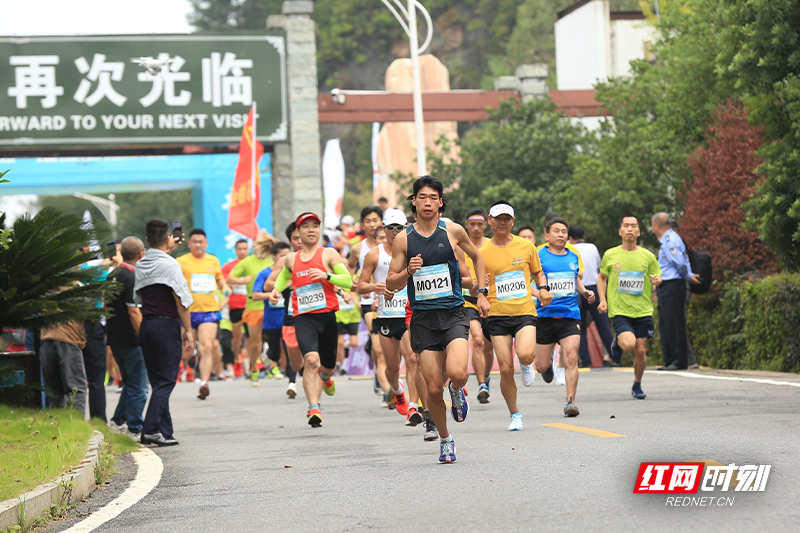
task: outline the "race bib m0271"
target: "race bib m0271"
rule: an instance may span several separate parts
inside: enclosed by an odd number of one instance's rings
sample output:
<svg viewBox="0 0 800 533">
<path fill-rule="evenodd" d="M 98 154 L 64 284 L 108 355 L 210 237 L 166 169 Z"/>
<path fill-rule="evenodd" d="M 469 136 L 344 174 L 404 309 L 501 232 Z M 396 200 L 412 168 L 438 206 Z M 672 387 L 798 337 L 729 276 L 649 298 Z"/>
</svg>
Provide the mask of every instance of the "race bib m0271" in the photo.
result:
<svg viewBox="0 0 800 533">
<path fill-rule="evenodd" d="M 550 293 L 554 298 L 561 297 L 571 297 L 576 296 L 576 282 L 575 284 L 576 275 L 574 271 L 569 271 L 565 272 L 552 272 L 547 274 L 547 282 L 550 287 Z"/>
</svg>

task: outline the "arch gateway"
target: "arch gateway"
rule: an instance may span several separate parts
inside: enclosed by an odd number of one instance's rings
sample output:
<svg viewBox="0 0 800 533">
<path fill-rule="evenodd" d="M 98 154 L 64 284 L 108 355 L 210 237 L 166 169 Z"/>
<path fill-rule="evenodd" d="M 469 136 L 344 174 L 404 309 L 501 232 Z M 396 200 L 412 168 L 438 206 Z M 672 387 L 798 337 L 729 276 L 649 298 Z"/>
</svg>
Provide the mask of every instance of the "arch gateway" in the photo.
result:
<svg viewBox="0 0 800 533">
<path fill-rule="evenodd" d="M 322 211 L 322 188 L 320 167 L 315 36 L 311 0 L 285 1 L 282 14 L 271 16 L 264 32 L 226 34 L 0 38 L 0 167 L 12 169 L 2 194 L 51 194 L 119 192 L 153 192 L 186 188 L 193 196 L 196 225 L 209 231 L 209 252 L 224 258 L 239 235 L 227 229 L 227 211 L 238 155 L 238 146 L 246 118 L 254 101 L 257 105 L 256 137 L 266 148 L 259 165 L 261 172 L 261 204 L 257 220 L 259 227 L 278 233 L 302 211 Z M 131 60 L 151 56 L 164 66 L 148 70 Z"/>
</svg>

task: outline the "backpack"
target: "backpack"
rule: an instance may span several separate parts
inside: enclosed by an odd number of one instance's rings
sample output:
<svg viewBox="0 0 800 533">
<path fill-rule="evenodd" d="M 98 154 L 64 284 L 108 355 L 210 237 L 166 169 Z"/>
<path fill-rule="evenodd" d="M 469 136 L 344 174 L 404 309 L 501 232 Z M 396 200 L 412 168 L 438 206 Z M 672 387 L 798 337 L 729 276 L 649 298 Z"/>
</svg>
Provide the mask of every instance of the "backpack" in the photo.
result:
<svg viewBox="0 0 800 533">
<path fill-rule="evenodd" d="M 689 283 L 691 292 L 695 294 L 705 294 L 710 288 L 712 281 L 712 272 L 713 274 L 712 261 L 710 255 L 702 249 L 690 249 L 687 253 L 691 267 L 693 273 L 698 274 L 701 281 L 700 284 Z"/>
</svg>

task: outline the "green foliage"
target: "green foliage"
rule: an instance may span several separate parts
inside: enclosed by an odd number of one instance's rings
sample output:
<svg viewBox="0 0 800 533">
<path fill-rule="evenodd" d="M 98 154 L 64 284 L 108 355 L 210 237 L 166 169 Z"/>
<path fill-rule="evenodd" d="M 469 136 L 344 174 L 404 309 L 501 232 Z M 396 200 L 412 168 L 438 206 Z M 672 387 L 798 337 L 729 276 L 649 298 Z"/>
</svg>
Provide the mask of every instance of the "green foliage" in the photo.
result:
<svg viewBox="0 0 800 533">
<path fill-rule="evenodd" d="M 800 182 L 797 178 L 800 173 L 800 4 L 795 0 L 732 0 L 726 3 L 723 12 L 724 25 L 719 36 L 720 46 L 716 64 L 719 73 L 730 78 L 742 96 L 754 122 L 764 127 L 767 142 L 759 152 L 764 161 L 757 170 L 766 177 L 747 207 L 751 228 L 757 229 L 762 239 L 780 258 L 784 267 L 793 270 L 800 270 Z"/>
<path fill-rule="evenodd" d="M 729 92 L 729 84 L 714 73 L 714 61 L 717 51 L 714 38 L 722 24 L 718 4 L 715 0 L 682 0 L 678 2 L 661 2 L 660 38 L 653 49 L 656 59 L 652 64 L 643 60 L 632 62 L 632 78 L 614 79 L 598 85 L 596 98 L 614 117 L 602 123 L 595 141 L 573 157 L 575 173 L 571 184 L 558 200 L 558 209 L 569 216 L 570 221 L 583 225 L 601 250 L 618 244 L 618 223 L 621 216 L 632 212 L 646 222 L 655 211 L 680 212 L 683 192 L 692 182 L 691 170 L 687 162 L 694 147 L 703 142 L 718 103 L 724 100 Z M 654 235 L 643 235 L 643 244 L 656 246 Z"/>
<path fill-rule="evenodd" d="M 445 138 L 438 141 L 440 152 L 430 154 L 432 174 L 441 180 L 447 189 L 450 199 L 446 215 L 455 220 L 463 220 L 466 210 L 475 205 L 488 206 L 499 200 L 506 200 L 515 207 L 517 224 L 532 223 L 539 227 L 545 214 L 552 211 L 554 199 L 569 181 L 572 174 L 571 155 L 575 153 L 583 140 L 583 129 L 567 120 L 555 110 L 555 105 L 548 99 L 539 99 L 520 105 L 514 100 L 503 101 L 497 109 L 490 111 L 488 123 L 471 131 L 461 143 L 460 161 L 451 161 L 441 154 L 448 154 L 450 148 Z"/>
<path fill-rule="evenodd" d="M 718 299 L 713 293 L 692 299 L 689 317 L 689 330 L 699 363 L 716 368 L 800 372 L 800 274 L 784 273 L 762 279 L 727 283 Z"/>
<path fill-rule="evenodd" d="M 2 177 L 10 171 L 11 170 L 8 170 L 0 172 L 0 183 L 8 183 L 9 181 L 9 180 Z"/>
<path fill-rule="evenodd" d="M 95 258 L 95 254 L 83 253 L 79 249 L 87 246 L 92 236 L 89 232 L 81 227 L 81 217 L 62 213 L 56 209 L 48 207 L 32 217 L 28 215 L 15 221 L 12 230 L 12 239 L 8 247 L 0 250 L 0 324 L 6 327 L 20 327 L 36 329 L 70 321 L 97 320 L 109 311 L 96 307 L 95 301 L 112 297 L 116 284 L 112 282 L 90 282 L 100 274 L 98 268 L 79 269 L 80 265 Z M 0 214 L 0 222 L 5 217 Z"/>
</svg>

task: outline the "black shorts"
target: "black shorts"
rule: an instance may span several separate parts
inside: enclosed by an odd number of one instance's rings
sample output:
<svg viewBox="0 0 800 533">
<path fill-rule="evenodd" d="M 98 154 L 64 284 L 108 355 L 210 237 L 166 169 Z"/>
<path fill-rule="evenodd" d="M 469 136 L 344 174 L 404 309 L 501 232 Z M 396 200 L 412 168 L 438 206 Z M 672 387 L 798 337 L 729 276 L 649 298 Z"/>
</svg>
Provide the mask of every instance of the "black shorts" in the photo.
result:
<svg viewBox="0 0 800 533">
<path fill-rule="evenodd" d="M 466 310 L 463 306 L 450 309 L 414 310 L 409 329 L 410 333 L 412 350 L 419 355 L 423 350 L 435 351 L 443 351 L 450 342 L 457 339 L 469 340 L 469 322 Z"/>
<path fill-rule="evenodd" d="M 375 328 L 378 332 L 381 335 L 388 338 L 393 338 L 400 341 L 407 330 L 404 318 L 375 318 Z"/>
<path fill-rule="evenodd" d="M 243 318 L 244 308 L 239 309 L 229 309 L 229 317 L 232 324 L 237 324 L 241 323 Z"/>
<path fill-rule="evenodd" d="M 337 325 L 335 316 L 335 312 L 330 312 L 301 314 L 295 317 L 295 330 L 299 347 L 303 356 L 311 352 L 315 352 L 319 354 L 321 366 L 327 369 L 335 368 L 338 343 Z"/>
<path fill-rule="evenodd" d="M 537 317 L 532 315 L 523 315 L 521 316 L 501 316 L 487 317 L 485 330 L 488 330 L 489 334 L 493 336 L 514 336 L 523 328 L 529 326 L 537 327 Z"/>
<path fill-rule="evenodd" d="M 337 331 L 338 335 L 342 335 L 347 334 L 351 336 L 358 335 L 359 322 L 346 324 L 337 322 Z"/>
<path fill-rule="evenodd" d="M 480 322 L 484 338 L 489 341 L 491 341 L 491 338 L 486 326 L 486 319 L 480 317 L 480 314 L 478 310 L 470 307 L 465 307 L 466 311 L 467 309 L 468 318 L 470 322 L 474 320 Z"/>
<path fill-rule="evenodd" d="M 653 338 L 654 334 L 654 322 L 652 316 L 634 318 L 623 316 L 613 316 L 612 322 L 615 333 L 618 335 L 623 332 L 633 332 L 636 338 Z"/>
<path fill-rule="evenodd" d="M 538 317 L 537 327 L 536 343 L 542 345 L 554 344 L 569 336 L 580 335 L 580 320 L 563 318 L 556 318 Z"/>
</svg>

